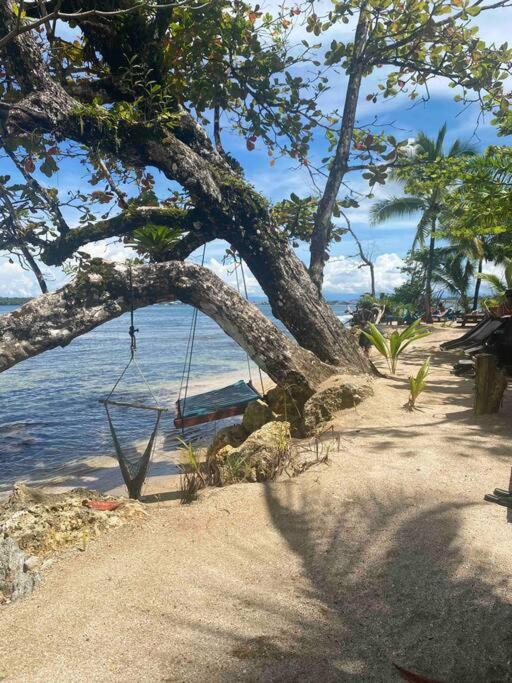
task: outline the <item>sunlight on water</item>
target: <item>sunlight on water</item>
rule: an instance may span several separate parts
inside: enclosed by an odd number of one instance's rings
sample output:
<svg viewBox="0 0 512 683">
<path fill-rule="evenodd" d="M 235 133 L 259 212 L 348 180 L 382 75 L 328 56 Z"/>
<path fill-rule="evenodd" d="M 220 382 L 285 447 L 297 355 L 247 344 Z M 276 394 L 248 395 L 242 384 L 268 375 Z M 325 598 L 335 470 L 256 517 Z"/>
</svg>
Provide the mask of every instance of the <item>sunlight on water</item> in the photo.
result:
<svg viewBox="0 0 512 683">
<path fill-rule="evenodd" d="M 104 409 L 98 400 L 106 397 L 129 358 L 128 316 L 124 315 L 77 339 L 64 349 L 56 349 L 26 361 L 0 375 L 0 484 L 10 484 L 14 481 L 43 474 L 49 476 L 70 462 L 114 453 Z M 184 304 L 154 306 L 136 312 L 136 325 L 139 329 L 137 360 L 160 403 L 170 410 L 162 416 L 162 426 L 158 446 L 161 452 L 176 451 L 179 433 L 174 429 L 173 422 L 189 331 L 192 309 Z M 212 320 L 199 314 L 191 375 L 191 392 L 199 391 L 224 385 L 238 378 L 249 379 L 245 354 Z M 152 430 L 155 417 L 151 411 L 117 409 L 112 417 L 124 445 L 134 444 L 143 448 Z M 150 400 L 140 376 L 134 371 L 127 375 L 119 389 L 118 399 L 144 401 Z M 187 429 L 187 439 L 204 440 L 213 435 L 215 424 Z M 0 306 L 0 314 L 12 311 L 12 307 Z M 270 315 L 269 306 L 262 306 L 264 313 Z M 342 313 L 345 306 L 340 306 L 336 313 Z M 255 380 L 258 372 L 253 368 Z"/>
</svg>

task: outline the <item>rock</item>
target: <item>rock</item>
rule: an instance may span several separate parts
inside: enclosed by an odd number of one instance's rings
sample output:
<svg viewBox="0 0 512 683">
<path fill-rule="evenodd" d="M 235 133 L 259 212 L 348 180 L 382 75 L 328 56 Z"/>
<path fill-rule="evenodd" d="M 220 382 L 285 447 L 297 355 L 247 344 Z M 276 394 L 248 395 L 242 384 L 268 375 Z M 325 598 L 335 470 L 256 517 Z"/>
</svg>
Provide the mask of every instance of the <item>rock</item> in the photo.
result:
<svg viewBox="0 0 512 683">
<path fill-rule="evenodd" d="M 83 547 L 85 538 L 93 538 L 132 517 L 145 514 L 141 503 L 121 498 L 114 499 L 122 503 L 115 511 L 99 511 L 83 506 L 83 500 L 112 500 L 113 498 L 88 489 L 80 488 L 58 494 L 50 494 L 38 489 L 16 484 L 8 501 L 0 506 L 0 538 L 10 538 L 15 540 L 20 548 L 28 554 L 44 558 L 67 546 Z"/>
<path fill-rule="evenodd" d="M 268 404 L 260 399 L 258 399 L 248 404 L 244 413 L 242 421 L 242 425 L 247 433 L 250 434 L 259 429 L 265 424 L 273 420 L 275 420 L 276 416 L 272 411 Z"/>
<path fill-rule="evenodd" d="M 34 555 L 28 557 L 27 558 L 24 563 L 24 570 L 27 571 L 34 571 L 40 568 L 41 564 L 41 558 L 38 557 Z"/>
<path fill-rule="evenodd" d="M 318 391 L 309 398 L 304 407 L 304 422 L 307 430 L 311 433 L 320 425 L 333 419 L 335 413 L 348 408 L 352 408 L 369 396 L 373 395 L 373 389 L 369 378 L 356 375 L 335 375 L 327 380 L 320 386 Z"/>
<path fill-rule="evenodd" d="M 3 602 L 12 601 L 22 598 L 30 594 L 40 579 L 39 575 L 25 569 L 26 563 L 29 558 L 20 548 L 15 539 L 11 538 L 5 538 L 0 543 L 0 592 Z"/>
<path fill-rule="evenodd" d="M 234 447 L 229 444 L 219 450 L 209 459 L 208 464 L 210 471 L 214 473 L 214 482 L 218 485 L 224 485 L 242 481 L 264 481 L 274 479 L 282 470 L 289 458 L 290 450 L 290 423 L 283 421 L 273 421 L 267 423 L 248 437 L 240 446 Z"/>
<path fill-rule="evenodd" d="M 269 406 L 272 412 L 278 420 L 286 421 L 290 424 L 291 434 L 297 437 L 306 436 L 307 432 L 305 426 L 303 418 L 303 409 L 305 401 L 307 397 L 300 397 L 292 396 L 289 390 L 279 386 L 276 386 L 269 390 L 265 396 L 265 400 Z"/>
<path fill-rule="evenodd" d="M 245 429 L 242 424 L 237 424 L 235 425 L 229 426 L 222 429 L 217 432 L 212 443 L 207 450 L 206 457 L 207 459 L 212 457 L 216 452 L 228 445 L 236 447 L 240 445 L 247 437 L 249 433 Z"/>
</svg>

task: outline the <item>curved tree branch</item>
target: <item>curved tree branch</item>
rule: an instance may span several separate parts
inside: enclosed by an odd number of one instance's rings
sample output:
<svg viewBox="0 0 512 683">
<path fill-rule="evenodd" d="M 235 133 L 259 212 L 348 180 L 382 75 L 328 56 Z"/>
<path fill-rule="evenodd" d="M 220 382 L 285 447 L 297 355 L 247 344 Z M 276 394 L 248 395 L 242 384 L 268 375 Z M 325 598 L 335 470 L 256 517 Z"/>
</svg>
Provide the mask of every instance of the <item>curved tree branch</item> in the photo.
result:
<svg viewBox="0 0 512 683">
<path fill-rule="evenodd" d="M 132 303 L 137 308 L 175 299 L 194 306 L 210 317 L 249 354 L 253 361 L 277 383 L 296 387 L 310 395 L 320 383 L 336 372 L 335 368 L 319 361 L 314 354 L 299 347 L 283 334 L 254 306 L 207 268 L 188 263 L 178 262 L 136 266 L 131 267 L 133 288 L 129 286 L 128 266 L 96 260 L 89 271 L 80 273 L 73 282 L 54 293 L 45 295 L 31 301 L 14 312 L 0 316 L 0 373 L 28 358 L 55 347 L 68 345 L 75 338 L 128 311 Z"/>
<path fill-rule="evenodd" d="M 106 10 L 92 9 L 74 12 L 65 12 L 58 9 L 48 12 L 42 17 L 26 23 L 17 22 L 16 26 L 0 39 L 0 48 L 7 45 L 18 36 L 31 31 L 43 25 L 47 24 L 49 20 L 76 21 L 98 17 L 117 17 L 143 10 L 143 5 L 139 4 L 135 4 L 128 7 L 110 11 Z M 180 2 L 164 3 L 152 5 L 151 9 L 155 10 L 187 7 L 190 9 L 200 9 L 208 4 L 211 0 L 206 0 L 202 5 L 195 5 L 189 4 L 189 0 L 183 0 Z"/>
<path fill-rule="evenodd" d="M 186 212 L 180 209 L 171 207 L 157 207 L 149 206 L 130 209 L 108 219 L 101 220 L 73 229 L 49 243 L 42 249 L 41 260 L 48 265 L 60 265 L 81 247 L 89 243 L 127 235 L 149 223 L 172 228 L 180 228 L 184 233 L 188 233 L 169 253 L 168 260 L 187 257 L 194 249 L 216 237 L 212 232 L 203 227 L 194 211 Z"/>
</svg>

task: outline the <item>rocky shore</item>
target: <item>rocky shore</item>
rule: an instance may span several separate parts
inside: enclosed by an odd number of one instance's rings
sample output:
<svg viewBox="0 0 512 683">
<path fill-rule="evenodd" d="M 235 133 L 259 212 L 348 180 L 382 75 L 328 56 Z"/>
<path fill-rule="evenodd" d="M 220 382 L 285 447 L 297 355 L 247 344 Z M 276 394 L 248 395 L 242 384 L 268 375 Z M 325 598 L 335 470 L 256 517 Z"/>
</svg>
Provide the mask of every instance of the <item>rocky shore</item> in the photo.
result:
<svg viewBox="0 0 512 683">
<path fill-rule="evenodd" d="M 0 604 L 11 602 L 30 594 L 41 578 L 41 574 L 54 563 L 52 559 L 71 547 L 85 550 L 89 541 L 137 516 L 145 514 L 141 504 L 127 499 L 109 496 L 84 488 L 77 488 L 65 493 L 53 494 L 30 488 L 18 483 L 5 503 L 0 504 Z"/>
</svg>

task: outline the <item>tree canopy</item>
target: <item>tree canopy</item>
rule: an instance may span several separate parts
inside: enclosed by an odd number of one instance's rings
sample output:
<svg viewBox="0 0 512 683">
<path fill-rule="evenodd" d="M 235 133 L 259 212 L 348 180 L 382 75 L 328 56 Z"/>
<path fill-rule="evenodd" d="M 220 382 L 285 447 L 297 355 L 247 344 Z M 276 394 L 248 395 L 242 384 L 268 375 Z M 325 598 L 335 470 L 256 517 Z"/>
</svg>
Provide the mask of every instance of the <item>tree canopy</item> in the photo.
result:
<svg viewBox="0 0 512 683">
<path fill-rule="evenodd" d="M 492 112 L 497 121 L 505 121 L 508 105 L 505 90 L 512 54 L 507 45 L 485 45 L 473 20 L 478 14 L 508 5 L 509 0 L 493 2 L 449 0 L 403 2 L 383 0 L 318 3 L 313 0 L 284 5 L 273 17 L 258 6 L 238 0 L 184 0 L 153 2 L 135 0 L 32 2 L 0 1 L 0 118 L 2 142 L 14 175 L 2 179 L 0 245 L 31 266 L 31 259 L 56 266 L 74 258 L 78 274 L 95 272 L 105 279 L 110 271 L 84 253 L 84 245 L 107 238 L 123 239 L 153 264 L 186 259 L 196 248 L 216 238 L 223 239 L 247 264 L 269 298 L 273 311 L 301 345 L 317 354 L 322 361 L 365 367 L 353 344 L 319 293 L 331 241 L 340 239 L 349 226 L 342 218 L 358 201 L 345 176 L 361 172 L 369 188 L 386 181 L 391 167 L 407 163 L 405 142 L 381 127 L 377 116 L 365 125 L 356 119 L 362 95 L 371 104 L 403 94 L 414 100 L 428 100 L 432 79 L 447 79 L 457 100 Z M 241 135 L 248 152 L 264 144 L 271 162 L 284 155 L 308 170 L 315 193 L 295 194 L 274 207 L 245 180 L 242 167 L 225 146 L 227 136 Z M 51 186 L 53 176 L 70 158 L 80 161 L 84 174 L 64 199 Z M 296 241 L 310 242 L 309 275 L 292 250 Z M 364 82 L 375 72 L 382 77 L 372 92 L 363 93 Z M 63 207 L 74 207 L 77 226 L 65 221 Z M 49 179 L 43 185 L 33 177 L 36 170 Z M 351 39 L 340 39 L 342 27 L 351 29 Z M 308 37 L 297 41 L 297 27 Z"/>
</svg>

